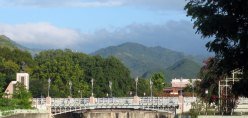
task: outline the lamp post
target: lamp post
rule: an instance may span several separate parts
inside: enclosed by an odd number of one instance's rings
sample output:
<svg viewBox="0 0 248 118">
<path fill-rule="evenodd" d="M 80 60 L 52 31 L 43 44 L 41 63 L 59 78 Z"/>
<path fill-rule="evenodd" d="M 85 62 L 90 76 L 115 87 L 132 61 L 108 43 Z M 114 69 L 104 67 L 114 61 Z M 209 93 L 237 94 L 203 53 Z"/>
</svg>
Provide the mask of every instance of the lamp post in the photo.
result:
<svg viewBox="0 0 248 118">
<path fill-rule="evenodd" d="M 69 81 L 69 85 L 70 93 L 70 97 L 72 97 L 72 83 L 73 82 Z"/>
<path fill-rule="evenodd" d="M 152 96 L 152 91 L 153 83 L 151 79 L 150 80 L 150 90 L 151 94 L 150 94 L 152 98 L 153 94 Z"/>
<path fill-rule="evenodd" d="M 80 90 L 78 90 L 79 95 L 80 93 L 80 98 L 82 98 L 82 91 Z"/>
<path fill-rule="evenodd" d="M 181 97 L 182 95 L 182 76 L 180 79 L 180 90 L 181 88 L 180 92 Z"/>
<path fill-rule="evenodd" d="M 136 91 L 135 95 L 137 96 L 137 89 L 138 77 L 135 78 L 136 86 Z"/>
<path fill-rule="evenodd" d="M 49 93 L 50 89 L 50 87 L 51 79 L 49 77 L 48 82 L 48 97 L 50 97 Z"/>
<path fill-rule="evenodd" d="M 206 101 L 206 116 L 207 114 L 207 108 L 208 96 L 208 90 L 206 88 L 205 92 L 207 100 Z"/>
<path fill-rule="evenodd" d="M 110 80 L 109 82 L 110 93 L 110 97 L 112 97 L 112 82 Z"/>
<path fill-rule="evenodd" d="M 192 85 L 193 93 L 193 99 L 194 97 L 194 83 L 192 81 Z"/>
<path fill-rule="evenodd" d="M 93 78 L 91 79 L 92 91 L 91 95 L 93 98 L 94 93 L 93 95 L 93 89 L 94 79 Z"/>
</svg>

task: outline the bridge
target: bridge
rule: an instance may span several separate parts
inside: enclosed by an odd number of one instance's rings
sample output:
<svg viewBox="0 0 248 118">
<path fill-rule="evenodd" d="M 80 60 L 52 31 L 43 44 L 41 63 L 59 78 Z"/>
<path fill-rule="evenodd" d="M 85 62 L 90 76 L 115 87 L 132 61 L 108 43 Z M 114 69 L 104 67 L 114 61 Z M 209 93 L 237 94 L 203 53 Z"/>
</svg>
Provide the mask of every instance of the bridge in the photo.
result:
<svg viewBox="0 0 248 118">
<path fill-rule="evenodd" d="M 151 110 L 163 112 L 167 112 L 172 114 L 176 114 L 176 110 L 179 106 L 179 101 L 178 97 L 141 97 L 135 96 L 133 97 L 123 97 L 103 98 L 96 98 L 92 97 L 88 98 L 53 98 L 49 97 L 45 98 L 33 98 L 32 103 L 33 101 L 33 107 L 34 107 L 38 109 L 47 109 L 52 115 L 56 115 L 71 112 L 82 112 L 86 110 L 93 109 L 132 109 Z"/>
</svg>

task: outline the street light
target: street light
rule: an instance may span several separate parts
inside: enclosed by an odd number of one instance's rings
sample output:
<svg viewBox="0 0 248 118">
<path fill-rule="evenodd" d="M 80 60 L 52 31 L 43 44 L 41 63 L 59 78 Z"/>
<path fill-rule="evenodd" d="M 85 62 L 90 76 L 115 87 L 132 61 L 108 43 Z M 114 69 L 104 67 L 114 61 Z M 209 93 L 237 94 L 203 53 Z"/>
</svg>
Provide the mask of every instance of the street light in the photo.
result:
<svg viewBox="0 0 248 118">
<path fill-rule="evenodd" d="M 208 96 L 208 90 L 206 88 L 205 92 L 207 100 L 206 101 L 206 116 L 207 114 L 207 108 Z"/>
<path fill-rule="evenodd" d="M 153 83 L 151 79 L 150 80 L 150 86 L 151 98 L 153 96 L 152 93 L 152 89 Z"/>
<path fill-rule="evenodd" d="M 49 77 L 48 82 L 48 98 L 49 96 L 50 86 L 51 80 Z"/>
<path fill-rule="evenodd" d="M 182 95 L 182 76 L 180 79 L 180 90 L 181 88 L 180 92 L 181 97 Z"/>
<path fill-rule="evenodd" d="M 72 83 L 73 82 L 69 81 L 69 85 L 70 93 L 70 97 L 72 97 Z"/>
<path fill-rule="evenodd" d="M 82 91 L 80 90 L 78 90 L 79 95 L 80 93 L 80 98 L 82 98 Z"/>
<path fill-rule="evenodd" d="M 136 97 L 137 95 L 137 89 L 138 77 L 135 78 L 136 86 Z"/>
<path fill-rule="evenodd" d="M 92 87 L 92 91 L 91 95 L 93 98 L 94 93 L 93 95 L 93 89 L 94 79 L 92 77 L 91 81 Z"/>
<path fill-rule="evenodd" d="M 112 82 L 110 80 L 109 82 L 110 93 L 110 97 L 112 97 Z"/>
<path fill-rule="evenodd" d="M 194 97 L 194 82 L 192 82 L 193 95 L 193 99 Z"/>
</svg>

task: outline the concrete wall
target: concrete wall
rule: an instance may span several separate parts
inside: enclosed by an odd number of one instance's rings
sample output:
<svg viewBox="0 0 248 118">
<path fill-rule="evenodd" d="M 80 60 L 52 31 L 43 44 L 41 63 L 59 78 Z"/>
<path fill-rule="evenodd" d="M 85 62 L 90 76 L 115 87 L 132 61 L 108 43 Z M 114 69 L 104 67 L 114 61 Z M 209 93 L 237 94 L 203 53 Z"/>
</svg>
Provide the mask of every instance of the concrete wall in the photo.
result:
<svg viewBox="0 0 248 118">
<path fill-rule="evenodd" d="M 237 116 L 223 116 L 225 115 L 221 116 L 220 115 L 216 116 L 218 115 L 212 116 L 208 115 L 210 116 L 206 115 L 201 115 L 197 117 L 200 118 L 248 118 L 248 116 L 247 115 Z"/>
<path fill-rule="evenodd" d="M 51 118 L 48 116 L 51 116 L 47 113 L 24 113 L 20 114 L 17 114 L 9 116 L 3 117 L 0 118 Z"/>
<path fill-rule="evenodd" d="M 79 113 L 81 112 L 75 113 L 69 113 L 55 116 L 55 118 L 174 118 L 174 115 L 172 114 L 167 113 L 163 112 L 150 111 L 138 110 L 123 110 L 111 109 L 107 109 L 105 110 L 89 110 Z"/>
</svg>

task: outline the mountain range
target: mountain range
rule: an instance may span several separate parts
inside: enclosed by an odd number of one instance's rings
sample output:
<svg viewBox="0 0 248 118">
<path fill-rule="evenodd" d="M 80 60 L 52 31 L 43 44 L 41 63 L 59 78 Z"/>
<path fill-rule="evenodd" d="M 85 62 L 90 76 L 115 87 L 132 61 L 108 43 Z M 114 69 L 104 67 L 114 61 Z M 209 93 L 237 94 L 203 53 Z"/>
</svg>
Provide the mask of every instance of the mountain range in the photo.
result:
<svg viewBox="0 0 248 118">
<path fill-rule="evenodd" d="M 137 76 L 141 76 L 145 78 L 149 78 L 151 74 L 156 72 L 160 72 L 164 73 L 164 74 L 168 81 L 169 81 L 173 78 L 181 78 L 179 77 L 188 78 L 196 78 L 199 71 L 202 65 L 201 61 L 202 62 L 204 58 L 201 56 L 197 56 L 187 55 L 181 52 L 174 51 L 172 50 L 157 46 L 158 47 L 147 47 L 141 44 L 128 42 L 117 46 L 112 46 L 105 48 L 99 50 L 91 54 L 94 55 L 99 55 L 104 57 L 113 56 L 114 56 L 120 59 L 130 70 L 133 77 Z"/>
<path fill-rule="evenodd" d="M 150 78 L 151 74 L 156 72 L 160 72 L 164 73 L 164 74 L 167 79 L 167 81 L 169 81 L 173 78 L 181 78 L 179 77 L 188 78 L 196 78 L 201 66 L 202 66 L 202 62 L 204 58 L 204 56 L 197 56 L 187 55 L 181 52 L 174 51 L 172 50 L 157 46 L 158 47 L 149 47 L 136 43 L 127 42 L 117 46 L 112 46 L 101 49 L 91 54 L 92 55 L 99 55 L 105 58 L 109 56 L 113 56 L 118 58 L 119 59 L 128 67 L 131 72 L 132 77 L 141 76 L 145 78 Z M 7 37 L 3 35 L 0 35 L 0 47 L 7 47 L 13 49 L 18 49 L 28 51 L 32 54 L 34 55 L 34 54 L 38 53 L 38 51 L 27 48 L 13 41 Z"/>
<path fill-rule="evenodd" d="M 23 51 L 27 51 L 31 53 L 33 55 L 37 54 L 39 51 L 39 50 L 30 49 L 23 46 L 15 42 L 9 38 L 4 35 L 0 35 L 0 47 L 6 47 L 12 49 L 19 49 Z"/>
<path fill-rule="evenodd" d="M 9 38 L 4 35 L 0 35 L 0 47 L 6 47 L 12 49 L 13 49 L 28 50 L 29 50 L 29 49 L 25 47 L 20 45 L 17 43 L 13 41 Z"/>
</svg>

